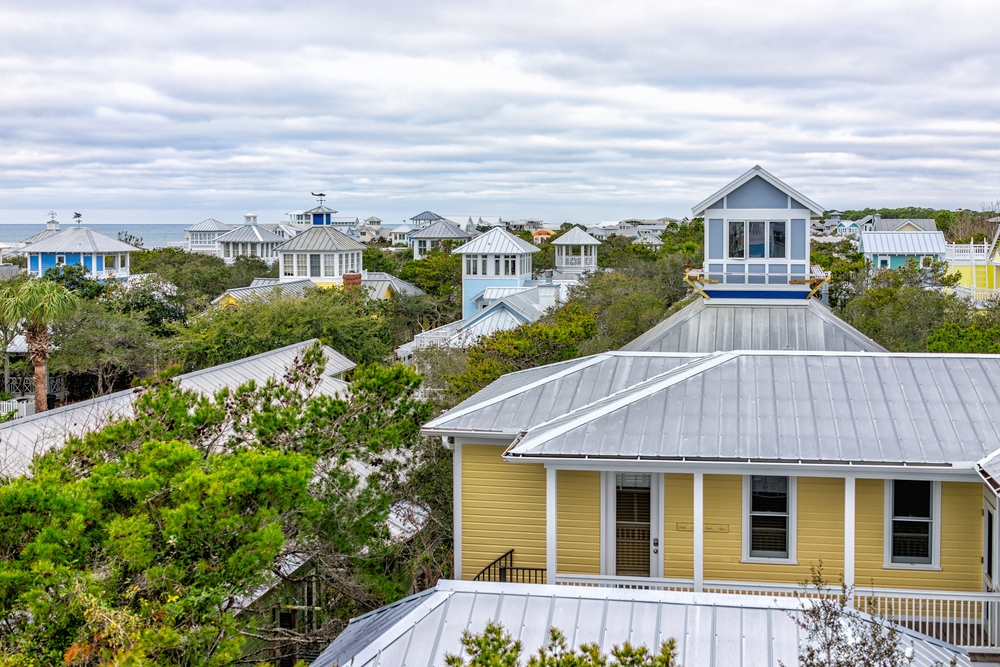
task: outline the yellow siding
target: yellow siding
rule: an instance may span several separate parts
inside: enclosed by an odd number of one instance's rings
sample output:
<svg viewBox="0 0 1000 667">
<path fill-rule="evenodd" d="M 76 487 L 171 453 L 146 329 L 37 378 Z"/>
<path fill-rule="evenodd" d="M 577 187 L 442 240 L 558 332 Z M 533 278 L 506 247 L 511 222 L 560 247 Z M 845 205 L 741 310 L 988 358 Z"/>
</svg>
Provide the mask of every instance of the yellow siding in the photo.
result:
<svg viewBox="0 0 1000 667">
<path fill-rule="evenodd" d="M 470 580 L 485 566 L 511 548 L 515 549 L 514 562 L 516 566 L 533 567 L 545 567 L 545 470 L 541 464 L 513 464 L 503 462 L 501 458 L 505 446 L 463 444 L 461 453 L 462 567 L 461 579 Z"/>
<path fill-rule="evenodd" d="M 574 574 L 600 574 L 600 472 L 559 470 L 557 474 L 557 516 L 558 572 Z"/>
<path fill-rule="evenodd" d="M 975 286 L 979 288 L 994 288 L 997 286 L 996 279 L 996 267 L 992 264 L 977 263 L 974 272 L 970 263 L 955 264 L 953 261 L 949 266 L 948 274 L 961 273 L 959 284 L 968 287 L 973 287 L 973 274 L 975 274 Z"/>
<path fill-rule="evenodd" d="M 668 578 L 693 578 L 693 532 L 690 528 L 693 522 L 693 474 L 664 474 L 664 538 L 663 542 L 664 576 Z"/>
<path fill-rule="evenodd" d="M 843 532 L 844 480 L 835 478 L 798 478 L 797 513 L 797 565 L 776 564 L 742 563 L 742 477 L 737 475 L 706 475 L 704 492 L 705 504 L 705 579 L 789 583 L 801 583 L 810 576 L 810 565 L 817 565 L 822 559 L 825 575 L 834 582 L 843 571 Z"/>
<path fill-rule="evenodd" d="M 856 583 L 859 588 L 866 586 L 919 589 L 973 591 L 982 590 L 982 517 L 982 484 L 973 483 L 943 482 L 941 486 L 941 571 L 909 570 L 884 568 L 884 482 L 880 480 L 857 480 L 856 488 Z"/>
</svg>

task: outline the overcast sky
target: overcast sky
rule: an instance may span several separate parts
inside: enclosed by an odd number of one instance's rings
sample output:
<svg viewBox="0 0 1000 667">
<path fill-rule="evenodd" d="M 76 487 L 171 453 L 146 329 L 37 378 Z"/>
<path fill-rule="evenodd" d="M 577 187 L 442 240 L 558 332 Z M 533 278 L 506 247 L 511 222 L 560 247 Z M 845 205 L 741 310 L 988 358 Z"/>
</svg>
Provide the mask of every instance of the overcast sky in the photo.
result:
<svg viewBox="0 0 1000 667">
<path fill-rule="evenodd" d="M 0 222 L 41 222 L 50 208 L 68 220 L 76 209 L 90 222 L 193 222 L 210 216 L 232 223 L 252 209 L 265 223 L 290 210 L 315 205 L 309 191 L 326 191 L 330 205 L 344 214 L 398 221 L 427 209 L 443 214 L 495 215 L 589 222 L 635 216 L 676 217 L 757 162 L 827 208 L 914 205 L 975 208 L 1000 198 L 1000 1 L 845 0 L 830 2 L 722 0 L 437 2 L 142 2 L 5 2 L 0 4 Z"/>
</svg>

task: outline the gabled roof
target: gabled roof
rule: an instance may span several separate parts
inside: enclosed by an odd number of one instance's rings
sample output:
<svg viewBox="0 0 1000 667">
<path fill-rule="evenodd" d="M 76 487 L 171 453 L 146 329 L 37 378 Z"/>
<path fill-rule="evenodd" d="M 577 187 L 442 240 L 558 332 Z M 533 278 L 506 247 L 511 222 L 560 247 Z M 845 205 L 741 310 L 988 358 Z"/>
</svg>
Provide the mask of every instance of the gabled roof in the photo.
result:
<svg viewBox="0 0 1000 667">
<path fill-rule="evenodd" d="M 501 228 L 494 228 L 453 251 L 456 254 L 521 254 L 538 252 L 539 248 Z"/>
<path fill-rule="evenodd" d="M 710 667 L 774 667 L 798 664 L 799 648 L 807 639 L 797 622 L 808 601 L 797 598 L 575 586 L 440 580 L 433 588 L 351 620 L 343 631 L 313 663 L 311 667 L 385 667 L 399 665 L 443 665 L 447 654 L 464 655 L 461 644 L 462 632 L 481 633 L 489 622 L 500 624 L 522 647 L 522 663 L 547 643 L 550 626 L 563 631 L 569 649 L 594 642 L 604 653 L 627 642 L 657 652 L 662 641 L 676 639 L 677 664 Z M 913 648 L 913 667 L 955 663 L 964 667 L 972 665 L 967 651 L 901 626 L 901 644 Z"/>
<path fill-rule="evenodd" d="M 440 220 L 414 233 L 411 238 L 416 239 L 453 239 L 462 240 L 472 238 L 473 234 L 467 232 L 448 220 Z"/>
<path fill-rule="evenodd" d="M 576 245 L 597 246 L 601 245 L 601 241 L 595 238 L 579 227 L 575 226 L 565 233 L 561 235 L 552 242 L 553 245 Z"/>
<path fill-rule="evenodd" d="M 886 351 L 881 346 L 838 317 L 826 306 L 816 299 L 785 301 L 740 302 L 699 298 L 626 345 L 621 349 L 631 351 L 702 353 L 736 350 Z"/>
<path fill-rule="evenodd" d="M 229 289 L 221 295 L 212 300 L 211 304 L 218 305 L 227 295 L 240 303 L 253 299 L 260 299 L 268 297 L 276 293 L 283 297 L 301 297 L 305 295 L 306 289 L 316 287 L 312 281 L 306 278 L 299 280 L 282 282 L 277 279 L 270 279 L 274 282 L 260 282 L 260 279 L 255 279 L 250 286 Z"/>
<path fill-rule="evenodd" d="M 434 221 L 443 220 L 442 216 L 439 215 L 430 211 L 425 211 L 412 217 L 410 220 L 415 221 Z"/>
<path fill-rule="evenodd" d="M 896 231 L 903 227 L 910 225 L 922 231 L 937 231 L 937 225 L 935 219 L 913 219 L 909 218 L 899 219 L 891 219 L 883 218 L 876 220 L 872 220 L 873 216 L 868 216 L 859 221 L 860 224 L 871 223 L 873 227 L 872 231 Z"/>
<path fill-rule="evenodd" d="M 799 352 L 726 352 L 707 355 L 526 430 L 507 451 L 508 458 L 570 458 L 688 461 L 733 461 L 796 464 L 913 465 L 963 473 L 974 472 L 976 462 L 1000 448 L 1000 422 L 991 409 L 1000 399 L 1000 355 L 971 355 Z"/>
<path fill-rule="evenodd" d="M 366 287 L 374 294 L 385 294 L 382 285 L 387 285 L 390 289 L 397 294 L 405 296 L 414 296 L 425 295 L 424 291 L 414 285 L 391 274 L 384 272 L 369 271 L 364 276 L 362 280 L 362 286 Z"/>
<path fill-rule="evenodd" d="M 365 246 L 336 229 L 328 226 L 314 226 L 285 242 L 277 249 L 281 252 L 312 251 L 320 252 L 329 251 L 351 251 L 364 250 Z"/>
<path fill-rule="evenodd" d="M 35 242 L 23 249 L 23 253 L 116 253 L 137 251 L 136 247 L 104 235 L 86 227 L 72 226 L 46 238 Z"/>
<path fill-rule="evenodd" d="M 692 209 L 693 216 L 699 216 L 721 199 L 728 195 L 755 178 L 760 178 L 767 183 L 781 191 L 809 209 L 812 214 L 820 215 L 824 214 L 824 209 L 820 206 L 758 165 L 755 166 L 733 181 L 704 200 Z"/>
<path fill-rule="evenodd" d="M 215 231 L 228 231 L 232 230 L 232 226 L 223 223 L 210 217 L 185 229 L 185 231 L 190 232 Z"/>
<path fill-rule="evenodd" d="M 257 242 L 268 243 L 282 243 L 284 239 L 259 225 L 255 224 L 247 224 L 236 227 L 231 231 L 216 237 L 216 242 L 221 243 L 241 243 L 248 242 L 253 243 Z"/>
<path fill-rule="evenodd" d="M 408 234 L 413 232 L 413 227 L 404 224 L 391 228 L 389 231 L 390 234 L 394 233 L 397 234 Z"/>
<path fill-rule="evenodd" d="M 70 436 L 78 436 L 103 427 L 112 420 L 130 417 L 136 390 L 129 389 L 0 424 L 0 476 L 12 477 L 25 474 L 33 456 L 62 445 Z M 312 339 L 225 364 L 178 376 L 176 380 L 182 388 L 205 393 L 213 393 L 223 387 L 235 388 L 251 379 L 261 382 L 271 377 L 280 377 L 303 349 L 315 343 Z M 316 390 L 317 393 L 331 395 L 346 388 L 348 384 L 334 377 L 353 368 L 354 362 L 329 347 L 324 346 L 327 363 Z"/>
<path fill-rule="evenodd" d="M 363 221 L 363 222 L 371 224 L 374 223 L 381 223 L 382 221 L 381 219 L 375 216 L 371 216 L 367 218 Z"/>
<path fill-rule="evenodd" d="M 943 233 L 939 231 L 931 231 L 909 232 L 903 231 L 891 232 L 861 231 L 859 246 L 861 252 L 868 254 L 913 255 L 946 255 L 947 243 Z"/>
</svg>

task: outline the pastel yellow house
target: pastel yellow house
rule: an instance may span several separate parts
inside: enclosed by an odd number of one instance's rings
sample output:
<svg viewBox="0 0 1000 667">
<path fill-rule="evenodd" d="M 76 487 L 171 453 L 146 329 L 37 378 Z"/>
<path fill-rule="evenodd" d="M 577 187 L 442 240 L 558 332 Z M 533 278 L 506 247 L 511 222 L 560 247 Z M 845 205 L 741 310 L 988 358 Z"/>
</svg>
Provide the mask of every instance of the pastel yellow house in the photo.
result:
<svg viewBox="0 0 1000 667">
<path fill-rule="evenodd" d="M 1000 249 L 998 249 L 998 237 L 1000 237 L 1000 227 L 990 243 L 951 243 L 947 245 L 946 256 L 950 274 L 960 273 L 960 284 L 954 289 L 957 294 L 979 300 L 989 299 L 997 295 L 1000 287 Z"/>
</svg>

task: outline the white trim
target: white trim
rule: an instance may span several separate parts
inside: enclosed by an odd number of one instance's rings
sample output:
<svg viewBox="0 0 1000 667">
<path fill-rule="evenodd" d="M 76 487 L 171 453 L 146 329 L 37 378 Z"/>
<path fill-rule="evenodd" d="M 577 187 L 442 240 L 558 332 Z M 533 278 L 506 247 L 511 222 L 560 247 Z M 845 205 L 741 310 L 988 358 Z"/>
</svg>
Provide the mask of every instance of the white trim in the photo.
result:
<svg viewBox="0 0 1000 667">
<path fill-rule="evenodd" d="M 892 563 L 891 558 L 891 538 L 893 478 L 883 480 L 884 492 L 884 498 L 883 569 L 894 569 L 928 571 L 938 571 L 942 569 L 940 563 L 941 539 L 940 533 L 941 525 L 941 481 L 931 481 L 931 563 L 927 564 L 913 563 Z"/>
<path fill-rule="evenodd" d="M 651 506 L 650 519 L 651 552 L 650 557 L 651 568 L 650 576 L 656 578 L 662 578 L 664 574 L 664 553 L 665 549 L 664 540 L 664 500 L 665 496 L 664 489 L 664 474 L 651 473 L 650 502 Z"/>
<path fill-rule="evenodd" d="M 693 524 L 693 581 L 695 593 L 703 592 L 704 570 L 704 476 L 701 472 L 694 473 Z"/>
<path fill-rule="evenodd" d="M 752 479 L 753 475 L 743 475 L 742 528 L 742 549 L 741 562 L 746 563 L 797 565 L 797 476 L 786 476 L 788 481 L 787 490 L 787 505 L 788 513 L 787 536 L 787 558 L 777 558 L 754 556 L 750 556 L 750 518 Z"/>
<path fill-rule="evenodd" d="M 996 494 L 984 484 L 983 519 L 983 555 L 982 559 L 983 585 L 985 591 L 996 590 L 997 578 L 997 519 Z M 989 538 L 987 515 L 987 510 L 992 514 L 993 534 L 992 544 Z M 992 552 L 993 560 L 993 571 L 990 577 L 987 572 L 987 554 Z"/>
<path fill-rule="evenodd" d="M 720 199 L 724 198 L 754 177 L 758 176 L 801 204 L 813 208 L 807 209 L 792 209 L 796 210 L 808 210 L 819 215 L 824 214 L 824 209 L 816 203 L 768 172 L 758 165 L 755 166 L 692 208 L 693 216 L 698 217 L 707 212 L 714 203 Z M 728 208 L 728 200 L 724 203 Z"/>
<path fill-rule="evenodd" d="M 462 443 L 456 440 L 453 446 L 453 529 L 453 554 L 454 572 L 452 578 L 462 580 L 462 450 Z"/>
<path fill-rule="evenodd" d="M 615 563 L 615 490 L 614 486 L 615 480 L 615 472 L 605 470 L 600 472 L 600 560 L 600 570 L 602 575 L 613 576 Z"/>
<path fill-rule="evenodd" d="M 856 479 L 852 476 L 846 476 L 844 482 L 844 494 L 845 498 L 844 509 L 844 585 L 849 588 L 854 587 L 855 573 L 855 542 L 856 520 Z M 848 602 L 853 605 L 853 599 Z"/>
<path fill-rule="evenodd" d="M 546 559 L 547 583 L 556 581 L 557 566 L 557 468 L 546 466 Z"/>
</svg>

